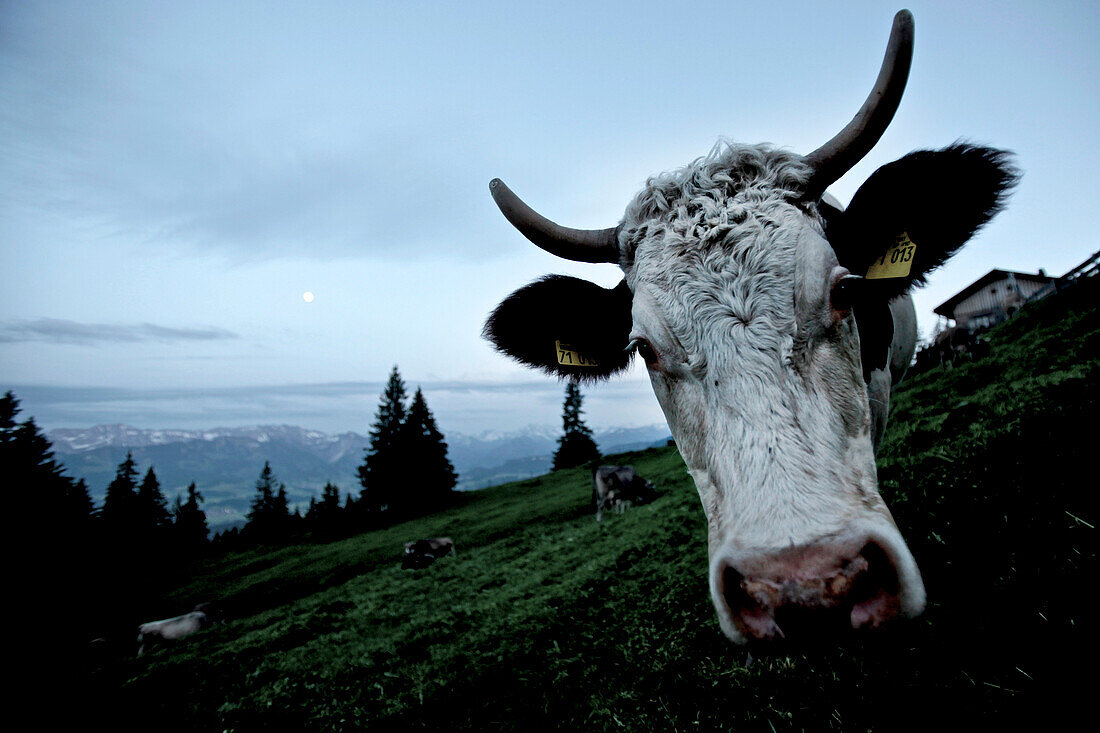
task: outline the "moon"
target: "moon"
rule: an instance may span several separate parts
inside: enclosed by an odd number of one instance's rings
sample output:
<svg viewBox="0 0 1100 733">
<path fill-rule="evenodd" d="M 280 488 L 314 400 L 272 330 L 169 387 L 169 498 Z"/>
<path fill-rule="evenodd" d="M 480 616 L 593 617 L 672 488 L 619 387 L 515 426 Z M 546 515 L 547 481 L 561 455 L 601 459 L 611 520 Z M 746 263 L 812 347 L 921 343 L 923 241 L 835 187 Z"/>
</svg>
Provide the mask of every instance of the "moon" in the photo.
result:
<svg viewBox="0 0 1100 733">
<path fill-rule="evenodd" d="M 312 303 L 315 297 L 313 292 L 309 291 L 305 291 L 302 296 L 303 300 L 307 303 Z"/>
</svg>

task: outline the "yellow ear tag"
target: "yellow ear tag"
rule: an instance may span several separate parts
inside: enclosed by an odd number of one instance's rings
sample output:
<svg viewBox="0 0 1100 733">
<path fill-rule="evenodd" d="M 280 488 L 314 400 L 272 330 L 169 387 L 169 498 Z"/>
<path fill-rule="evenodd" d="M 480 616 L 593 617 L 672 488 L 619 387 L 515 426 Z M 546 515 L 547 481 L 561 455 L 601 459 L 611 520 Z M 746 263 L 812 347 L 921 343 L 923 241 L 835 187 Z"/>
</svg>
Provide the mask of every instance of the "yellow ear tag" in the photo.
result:
<svg viewBox="0 0 1100 733">
<path fill-rule="evenodd" d="M 882 279 L 906 277 L 910 272 L 916 246 L 910 239 L 907 233 L 904 232 L 897 237 L 893 246 L 877 260 L 872 264 L 865 275 L 866 279 Z"/>
<path fill-rule="evenodd" d="M 594 367 L 598 367 L 600 363 L 574 350 L 571 346 L 563 344 L 560 340 L 555 340 L 556 345 L 557 359 L 559 365 L 571 366 Z"/>
</svg>

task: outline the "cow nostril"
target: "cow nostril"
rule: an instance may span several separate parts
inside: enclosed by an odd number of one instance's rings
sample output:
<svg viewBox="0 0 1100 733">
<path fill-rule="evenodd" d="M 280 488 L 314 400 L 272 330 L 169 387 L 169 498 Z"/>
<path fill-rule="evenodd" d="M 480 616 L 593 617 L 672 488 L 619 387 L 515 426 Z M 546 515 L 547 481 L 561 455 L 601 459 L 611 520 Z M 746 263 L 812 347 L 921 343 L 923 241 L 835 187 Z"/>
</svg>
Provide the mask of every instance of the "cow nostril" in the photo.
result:
<svg viewBox="0 0 1100 733">
<path fill-rule="evenodd" d="M 730 608 L 734 612 L 746 603 L 751 600 L 741 586 L 743 578 L 742 574 L 736 570 L 732 566 L 726 565 L 722 572 L 722 581 L 723 597 Z"/>
<path fill-rule="evenodd" d="M 868 542 L 860 551 L 859 556 L 866 561 L 866 568 L 856 578 L 851 593 L 853 599 L 857 602 L 868 594 L 872 595 L 882 591 L 897 595 L 899 588 L 899 580 L 896 568 L 883 548 L 877 542 Z"/>
<path fill-rule="evenodd" d="M 731 565 L 726 565 L 722 572 L 722 597 L 728 609 L 733 622 L 747 637 L 757 639 L 781 639 L 784 635 L 769 609 L 775 605 L 775 589 L 773 585 L 749 581 Z"/>
<path fill-rule="evenodd" d="M 850 594 L 850 622 L 853 628 L 877 628 L 898 615 L 900 608 L 899 594 L 900 582 L 897 570 L 884 549 L 876 542 L 869 542 L 860 552 L 860 557 L 865 558 L 867 563 L 866 569 L 858 575 Z"/>
</svg>

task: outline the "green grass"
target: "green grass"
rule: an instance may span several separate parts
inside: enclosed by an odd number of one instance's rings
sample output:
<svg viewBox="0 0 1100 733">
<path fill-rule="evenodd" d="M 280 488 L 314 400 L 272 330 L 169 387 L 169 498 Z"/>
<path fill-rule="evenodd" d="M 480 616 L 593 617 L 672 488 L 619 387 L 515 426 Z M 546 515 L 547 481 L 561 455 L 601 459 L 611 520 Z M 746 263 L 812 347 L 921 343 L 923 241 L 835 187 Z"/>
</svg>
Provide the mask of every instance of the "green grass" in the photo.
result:
<svg viewBox="0 0 1100 733">
<path fill-rule="evenodd" d="M 786 648 L 754 658 L 722 637 L 707 593 L 705 523 L 693 486 L 675 449 L 654 449 L 620 456 L 661 487 L 657 502 L 594 522 L 588 473 L 572 470 L 481 491 L 445 513 L 331 543 L 243 553 L 208 562 L 164 604 L 177 613 L 202 600 L 221 599 L 231 619 L 177 646 L 140 659 L 122 658 L 93 672 L 96 691 L 149 726 L 209 730 L 505 729 L 756 730 L 873 730 L 932 722 L 1063 714 L 1081 680 L 1071 662 L 1085 651 L 1096 616 L 1084 590 L 1096 577 L 1094 479 L 1078 480 L 1079 469 L 1093 466 L 1100 338 L 1095 284 L 1059 297 L 1031 306 L 992 335 L 993 353 L 986 361 L 923 374 L 899 388 L 880 464 L 882 490 L 923 571 L 931 603 L 924 617 L 888 632 L 843 638 L 819 648 Z M 438 534 L 454 537 L 458 553 L 421 572 L 400 569 L 400 553 L 405 540 Z"/>
</svg>

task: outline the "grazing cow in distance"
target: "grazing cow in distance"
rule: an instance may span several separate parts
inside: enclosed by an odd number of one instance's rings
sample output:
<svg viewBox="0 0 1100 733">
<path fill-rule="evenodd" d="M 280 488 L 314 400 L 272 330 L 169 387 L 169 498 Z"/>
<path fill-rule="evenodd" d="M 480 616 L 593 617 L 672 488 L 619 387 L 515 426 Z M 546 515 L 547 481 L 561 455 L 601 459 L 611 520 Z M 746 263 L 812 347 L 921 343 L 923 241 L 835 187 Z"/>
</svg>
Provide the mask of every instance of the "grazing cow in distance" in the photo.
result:
<svg viewBox="0 0 1100 733">
<path fill-rule="evenodd" d="M 838 134 L 807 156 L 765 145 L 722 144 L 682 169 L 650 178 L 615 227 L 584 231 L 560 226 L 532 210 L 498 178 L 489 183 L 491 194 L 506 218 L 537 246 L 571 261 L 618 264 L 625 278 L 611 290 L 574 277 L 551 275 L 511 293 L 490 315 L 483 333 L 502 353 L 561 378 L 595 381 L 627 369 L 634 353 L 641 357 L 707 517 L 710 592 L 722 630 L 735 643 L 821 633 L 834 618 L 845 620 L 835 628 L 875 628 L 897 617 L 915 617 L 926 605 L 925 589 L 916 562 L 878 491 L 875 452 L 885 429 L 890 393 L 912 360 L 917 334 L 911 290 L 952 256 L 1002 208 L 1019 175 L 1006 151 L 962 143 L 914 152 L 881 167 L 862 184 L 846 209 L 825 190 L 863 158 L 884 134 L 900 103 L 913 55 L 913 17 L 905 10 L 896 15 L 879 76 L 859 113 Z"/>
<path fill-rule="evenodd" d="M 145 623 L 140 625 L 137 639 L 139 646 L 137 656 L 143 656 L 147 646 L 151 647 L 158 643 L 173 642 L 187 637 L 201 630 L 210 624 L 210 619 L 206 613 L 202 611 L 196 610 L 183 615 L 163 620 Z"/>
<path fill-rule="evenodd" d="M 608 507 L 619 513 L 635 504 L 647 503 L 656 497 L 654 485 L 640 477 L 632 466 L 600 466 L 593 469 L 593 503 L 596 508 L 596 520 L 601 521 L 604 508 Z"/>
<path fill-rule="evenodd" d="M 447 537 L 411 541 L 406 543 L 402 565 L 403 569 L 421 569 L 430 565 L 437 559 L 444 556 L 456 554 L 453 540 Z"/>
<path fill-rule="evenodd" d="M 939 360 L 939 364 L 952 366 L 962 359 L 976 360 L 988 356 L 990 350 L 989 344 L 974 331 L 965 326 L 954 326 L 948 328 L 936 335 L 932 347 Z"/>
<path fill-rule="evenodd" d="M 991 349 L 989 342 L 981 336 L 964 326 L 952 326 L 936 334 L 930 343 L 917 350 L 912 373 L 922 373 L 936 367 L 951 368 L 961 361 L 977 361 L 989 356 Z"/>
</svg>

